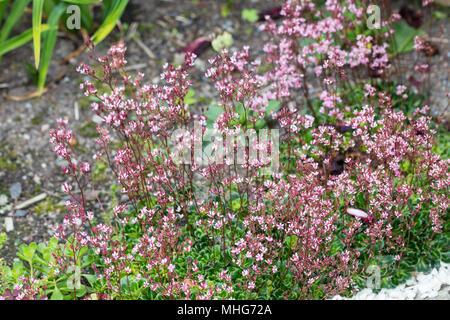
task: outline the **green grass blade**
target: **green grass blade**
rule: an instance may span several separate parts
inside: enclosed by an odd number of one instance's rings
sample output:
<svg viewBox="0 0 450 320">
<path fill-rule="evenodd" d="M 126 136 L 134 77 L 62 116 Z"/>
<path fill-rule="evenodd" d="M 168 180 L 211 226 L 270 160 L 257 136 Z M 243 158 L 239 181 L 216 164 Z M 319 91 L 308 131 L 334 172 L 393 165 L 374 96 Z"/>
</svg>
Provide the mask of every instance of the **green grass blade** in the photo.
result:
<svg viewBox="0 0 450 320">
<path fill-rule="evenodd" d="M 80 5 L 81 21 L 86 30 L 91 31 L 93 27 L 93 20 L 91 12 L 89 5 Z"/>
<path fill-rule="evenodd" d="M 102 21 L 105 20 L 112 7 L 113 3 L 113 0 L 104 0 L 102 6 L 102 12 L 101 17 Z"/>
<path fill-rule="evenodd" d="M 6 20 L 0 32 L 0 44 L 8 38 L 11 31 L 20 17 L 21 17 L 30 1 L 31 0 L 14 0 L 13 3 L 12 7 Z"/>
<path fill-rule="evenodd" d="M 53 51 L 57 36 L 58 26 L 59 21 L 61 17 L 66 10 L 67 6 L 65 3 L 59 3 L 52 11 L 47 21 L 49 26 L 49 30 L 43 35 L 43 43 L 41 64 L 40 66 L 38 78 L 38 91 L 40 95 L 44 87 L 49 65 L 52 57 Z"/>
<path fill-rule="evenodd" d="M 128 0 L 115 0 L 113 6 L 108 15 L 101 25 L 92 38 L 92 39 L 96 45 L 103 40 L 114 28 L 117 22 L 128 4 Z"/>
<path fill-rule="evenodd" d="M 5 12 L 7 8 L 9 3 L 10 3 L 10 0 L 4 0 L 2 1 L 0 0 L 0 24 L 1 26 L 1 22 L 3 18 Z"/>
<path fill-rule="evenodd" d="M 41 36 L 41 32 L 42 16 L 43 10 L 44 0 L 33 0 L 32 26 L 33 30 L 33 46 L 34 50 L 35 66 L 37 70 L 39 68 L 40 60 L 40 54 Z"/>
<path fill-rule="evenodd" d="M 33 36 L 33 29 L 31 28 L 19 35 L 9 39 L 3 42 L 0 47 L 0 56 L 25 44 L 32 40 Z M 41 32 L 47 31 L 50 27 L 47 25 L 42 25 L 41 28 Z"/>
<path fill-rule="evenodd" d="M 51 13 L 55 6 L 55 2 L 52 0 L 45 0 L 44 2 L 44 6 L 43 11 L 44 9 L 44 14 L 48 17 L 49 17 Z"/>
<path fill-rule="evenodd" d="M 97 3 L 103 1 L 101 0 L 63 0 L 64 2 L 74 4 L 80 5 L 91 4 Z"/>
</svg>

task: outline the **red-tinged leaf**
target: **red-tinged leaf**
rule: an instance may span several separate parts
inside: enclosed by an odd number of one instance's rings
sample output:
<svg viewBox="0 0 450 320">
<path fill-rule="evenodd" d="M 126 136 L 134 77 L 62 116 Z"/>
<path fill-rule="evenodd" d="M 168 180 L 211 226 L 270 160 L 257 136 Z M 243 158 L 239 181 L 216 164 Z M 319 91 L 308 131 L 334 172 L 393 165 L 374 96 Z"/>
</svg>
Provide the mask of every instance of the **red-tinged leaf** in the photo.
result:
<svg viewBox="0 0 450 320">
<path fill-rule="evenodd" d="M 404 20 L 411 26 L 416 29 L 417 29 L 421 26 L 423 22 L 424 14 L 420 9 L 416 11 L 412 9 L 405 5 L 404 4 L 401 8 L 399 13 Z"/>
<path fill-rule="evenodd" d="M 344 170 L 345 160 L 345 156 L 343 155 L 338 155 L 338 156 L 332 159 L 331 158 L 331 163 L 330 174 L 333 175 L 340 175 Z"/>
<path fill-rule="evenodd" d="M 414 76 L 410 76 L 408 80 L 410 84 L 416 87 L 419 87 L 421 85 L 421 81 L 417 80 Z"/>
<path fill-rule="evenodd" d="M 280 6 L 271 8 L 258 12 L 258 21 L 264 21 L 267 19 L 264 17 L 269 16 L 270 18 L 270 19 L 274 20 L 278 19 L 282 17 L 281 12 L 282 7 Z"/>
<path fill-rule="evenodd" d="M 429 41 L 425 41 L 424 43 L 424 47 L 423 51 L 425 56 L 430 57 L 434 56 L 438 54 L 439 54 L 439 48 L 434 44 Z"/>
<path fill-rule="evenodd" d="M 193 53 L 197 56 L 199 56 L 205 51 L 209 48 L 211 47 L 211 40 L 207 37 L 200 37 L 195 40 L 187 46 L 180 49 L 180 52 L 185 52 L 185 53 L 189 52 Z"/>
</svg>

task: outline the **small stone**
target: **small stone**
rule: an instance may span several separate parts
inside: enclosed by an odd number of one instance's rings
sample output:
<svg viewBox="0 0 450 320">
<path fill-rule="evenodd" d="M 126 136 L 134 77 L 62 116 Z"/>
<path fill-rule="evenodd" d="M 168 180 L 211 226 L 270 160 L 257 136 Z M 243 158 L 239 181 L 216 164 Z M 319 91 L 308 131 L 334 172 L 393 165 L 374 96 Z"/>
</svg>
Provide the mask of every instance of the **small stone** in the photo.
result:
<svg viewBox="0 0 450 320">
<path fill-rule="evenodd" d="M 182 64 L 184 62 L 185 54 L 183 53 L 176 53 L 175 52 L 174 59 L 173 63 L 176 64 Z"/>
<path fill-rule="evenodd" d="M 27 215 L 28 214 L 28 210 L 17 210 L 16 212 L 15 210 L 14 217 L 23 217 Z"/>
<path fill-rule="evenodd" d="M 413 278 L 408 279 L 405 284 L 407 285 L 405 286 L 413 286 L 417 284 L 417 282 L 416 278 L 412 277 Z"/>
<path fill-rule="evenodd" d="M 92 121 L 97 124 L 101 124 L 103 122 L 103 118 L 99 117 L 101 116 L 95 115 L 92 117 Z"/>
<path fill-rule="evenodd" d="M 224 31 L 225 30 L 231 31 L 233 24 L 233 22 L 229 20 L 228 20 L 224 22 L 221 27 Z"/>
<path fill-rule="evenodd" d="M 57 158 L 56 163 L 57 166 L 63 168 L 68 166 L 68 162 L 64 159 L 60 158 Z"/>
<path fill-rule="evenodd" d="M 85 196 L 86 200 L 91 201 L 96 200 L 99 194 L 99 193 L 100 192 L 96 191 L 89 190 L 85 192 Z"/>
<path fill-rule="evenodd" d="M 206 70 L 206 65 L 205 61 L 204 61 L 200 59 L 196 59 L 195 62 L 195 67 L 200 70 L 202 71 Z"/>
<path fill-rule="evenodd" d="M 14 226 L 12 217 L 6 217 L 5 220 L 5 224 L 6 232 L 10 232 L 14 230 Z"/>
<path fill-rule="evenodd" d="M 0 206 L 3 206 L 7 204 L 8 200 L 7 196 L 3 194 L 1 195 L 0 196 Z"/>
<path fill-rule="evenodd" d="M 22 187 L 20 183 L 15 183 L 10 187 L 9 191 L 12 199 L 17 200 L 19 197 L 22 191 Z"/>
<path fill-rule="evenodd" d="M 45 132 L 49 131 L 50 126 L 48 125 L 50 124 L 45 124 L 41 126 L 41 132 Z"/>
<path fill-rule="evenodd" d="M 41 182 L 40 177 L 36 175 L 33 177 L 33 181 L 37 184 L 40 184 Z"/>
</svg>

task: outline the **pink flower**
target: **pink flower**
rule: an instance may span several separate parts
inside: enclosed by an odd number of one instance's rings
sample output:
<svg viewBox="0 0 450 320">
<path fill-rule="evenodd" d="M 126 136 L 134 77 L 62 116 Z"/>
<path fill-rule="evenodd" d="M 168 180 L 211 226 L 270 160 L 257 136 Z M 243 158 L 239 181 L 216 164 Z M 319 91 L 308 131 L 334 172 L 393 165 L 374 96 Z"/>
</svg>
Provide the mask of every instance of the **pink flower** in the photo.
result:
<svg viewBox="0 0 450 320">
<path fill-rule="evenodd" d="M 62 185 L 62 189 L 64 193 L 69 193 L 71 191 L 71 187 L 69 183 L 68 182 L 64 182 Z"/>
<path fill-rule="evenodd" d="M 407 89 L 406 86 L 402 85 L 398 85 L 396 88 L 396 94 L 400 96 L 400 94 L 401 96 L 406 89 Z"/>
<path fill-rule="evenodd" d="M 84 163 L 82 163 L 81 166 L 81 171 L 84 173 L 86 173 L 90 171 L 90 164 L 86 162 Z"/>
</svg>

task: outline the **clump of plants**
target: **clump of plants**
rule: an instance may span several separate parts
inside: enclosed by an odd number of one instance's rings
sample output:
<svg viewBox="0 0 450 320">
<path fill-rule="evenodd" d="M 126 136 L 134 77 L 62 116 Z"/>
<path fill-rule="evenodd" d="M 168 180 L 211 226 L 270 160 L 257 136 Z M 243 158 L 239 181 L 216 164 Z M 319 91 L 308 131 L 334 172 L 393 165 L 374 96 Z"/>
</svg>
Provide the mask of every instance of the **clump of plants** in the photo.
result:
<svg viewBox="0 0 450 320">
<path fill-rule="evenodd" d="M 143 74 L 132 76 L 126 72 L 125 44 L 114 45 L 105 57 L 90 56 L 101 69 L 82 64 L 77 71 L 90 78 L 81 85 L 86 95 L 94 99 L 91 109 L 104 120 L 98 127 L 96 159 L 110 168 L 122 193 L 129 198 L 110 209 L 95 210 L 84 194 L 91 186 L 91 163 L 78 161 L 70 142 L 74 134 L 63 119 L 50 136 L 55 152 L 69 164 L 64 170 L 68 178 L 62 188 L 72 199 L 66 203 L 67 215 L 56 231 L 46 269 L 35 268 L 31 251 L 45 255 L 47 248 L 34 245 L 22 248 L 20 258 L 28 263 L 21 279 L 8 272 L 2 285 L 3 297 L 25 298 L 84 299 L 326 299 L 338 294 L 350 295 L 366 284 L 370 265 L 379 268 L 383 286 L 395 285 L 406 279 L 411 271 L 428 268 L 448 259 L 448 217 L 449 161 L 435 153 L 437 126 L 429 115 L 429 107 L 420 103 L 416 108 L 406 108 L 414 99 L 406 87 L 388 82 L 392 66 L 389 53 L 392 30 L 389 22 L 374 30 L 363 27 L 365 9 L 358 2 L 329 0 L 319 7 L 312 1 L 287 1 L 283 5 L 279 24 L 268 19 L 263 27 L 271 36 L 271 41 L 264 45 L 264 60 L 253 60 L 249 48 L 234 52 L 225 51 L 211 60 L 206 76 L 214 82 L 219 102 L 196 113 L 185 102 L 190 88 L 189 71 L 196 57 L 188 53 L 182 66 L 165 65 L 161 85 L 143 83 Z M 311 69 L 324 89 L 316 99 L 308 90 L 310 73 Z M 99 95 L 96 82 L 105 83 L 111 91 Z"/>
</svg>

